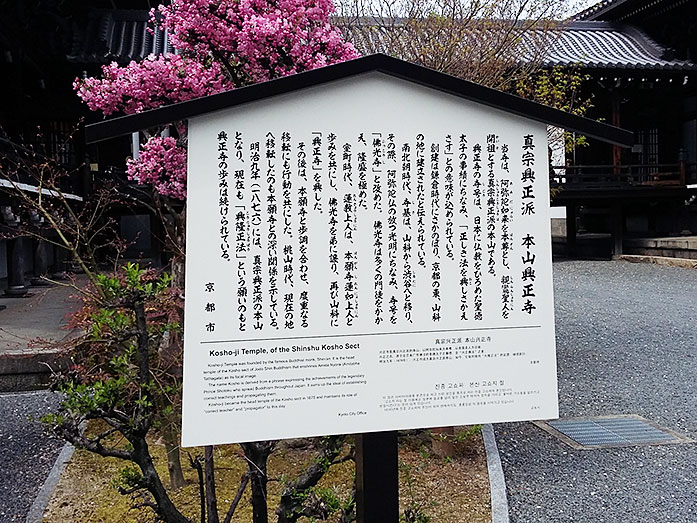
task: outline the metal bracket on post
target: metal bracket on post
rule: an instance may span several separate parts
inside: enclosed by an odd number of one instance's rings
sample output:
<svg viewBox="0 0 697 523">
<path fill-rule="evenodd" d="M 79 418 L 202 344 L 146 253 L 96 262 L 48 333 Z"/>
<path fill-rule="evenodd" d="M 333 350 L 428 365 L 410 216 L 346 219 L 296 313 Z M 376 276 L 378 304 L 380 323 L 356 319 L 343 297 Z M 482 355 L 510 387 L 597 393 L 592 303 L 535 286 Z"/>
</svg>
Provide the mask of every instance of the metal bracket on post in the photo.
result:
<svg viewBox="0 0 697 523">
<path fill-rule="evenodd" d="M 398 460 L 397 431 L 388 431 L 384 432 L 368 433 L 356 435 L 356 501 L 357 523 L 397 523 L 399 518 Z"/>
</svg>

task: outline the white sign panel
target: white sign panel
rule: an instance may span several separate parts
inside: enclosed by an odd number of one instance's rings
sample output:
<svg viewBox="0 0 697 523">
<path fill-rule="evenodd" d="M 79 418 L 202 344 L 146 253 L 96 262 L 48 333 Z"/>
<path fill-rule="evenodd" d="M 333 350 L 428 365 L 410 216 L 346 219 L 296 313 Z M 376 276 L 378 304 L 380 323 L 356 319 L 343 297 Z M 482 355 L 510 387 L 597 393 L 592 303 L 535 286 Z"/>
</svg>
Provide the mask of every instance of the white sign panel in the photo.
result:
<svg viewBox="0 0 697 523">
<path fill-rule="evenodd" d="M 545 125 L 379 73 L 370 73 L 190 119 L 183 426 L 183 446 L 462 424 L 552 418 L 558 416 L 549 222 L 548 162 Z"/>
</svg>

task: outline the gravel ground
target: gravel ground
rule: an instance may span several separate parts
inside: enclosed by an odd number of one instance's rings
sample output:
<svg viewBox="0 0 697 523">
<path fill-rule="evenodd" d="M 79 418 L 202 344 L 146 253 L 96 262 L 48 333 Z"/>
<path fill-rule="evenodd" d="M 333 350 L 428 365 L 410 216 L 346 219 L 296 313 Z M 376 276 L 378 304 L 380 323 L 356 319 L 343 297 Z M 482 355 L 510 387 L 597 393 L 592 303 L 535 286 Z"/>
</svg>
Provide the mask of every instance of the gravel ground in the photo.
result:
<svg viewBox="0 0 697 523">
<path fill-rule="evenodd" d="M 564 261 L 554 264 L 560 417 L 620 414 L 638 414 L 697 441 L 697 270 L 619 262 Z M 509 423 L 495 426 L 507 485 L 512 522 L 610 522 L 697 523 L 697 443 L 690 444 L 576 451 L 529 423 Z"/>
<path fill-rule="evenodd" d="M 18 394 L 0 394 L 0 522 L 24 522 L 26 515 L 52 467 L 64 443 L 48 437 L 37 420 L 56 406 L 55 396 L 47 392 L 31 392 Z"/>
</svg>

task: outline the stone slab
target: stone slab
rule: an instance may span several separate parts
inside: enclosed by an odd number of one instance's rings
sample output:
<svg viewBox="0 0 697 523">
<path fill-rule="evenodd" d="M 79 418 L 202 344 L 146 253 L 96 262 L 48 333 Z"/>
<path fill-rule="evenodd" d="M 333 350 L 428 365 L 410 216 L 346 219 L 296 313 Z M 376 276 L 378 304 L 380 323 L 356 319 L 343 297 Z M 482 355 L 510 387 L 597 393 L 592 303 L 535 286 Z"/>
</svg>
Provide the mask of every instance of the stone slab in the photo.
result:
<svg viewBox="0 0 697 523">
<path fill-rule="evenodd" d="M 697 259 L 673 258 L 658 256 L 627 255 L 621 255 L 616 258 L 619 259 L 630 262 L 641 263 L 653 263 L 659 265 L 697 269 Z"/>
<path fill-rule="evenodd" d="M 79 306 L 78 292 L 73 286 L 57 285 L 49 288 L 34 289 L 32 297 L 22 298 L 0 298 L 0 305 L 5 305 L 5 309 L 0 311 L 0 392 L 30 390 L 46 387 L 52 370 L 63 368 L 68 364 L 68 359 L 61 354 L 57 344 L 73 334 L 66 328 L 69 314 Z"/>
</svg>

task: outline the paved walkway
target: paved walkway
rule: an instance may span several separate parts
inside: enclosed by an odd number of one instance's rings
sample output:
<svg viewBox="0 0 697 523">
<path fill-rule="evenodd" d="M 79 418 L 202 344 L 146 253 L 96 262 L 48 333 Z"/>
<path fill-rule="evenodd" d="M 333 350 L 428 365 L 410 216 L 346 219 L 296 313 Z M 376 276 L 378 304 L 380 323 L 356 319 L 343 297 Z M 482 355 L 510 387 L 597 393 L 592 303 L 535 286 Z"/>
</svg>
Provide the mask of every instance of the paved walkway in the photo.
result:
<svg viewBox="0 0 697 523">
<path fill-rule="evenodd" d="M 697 441 L 697 270 L 621 262 L 566 261 L 554 264 L 560 411 L 561 417 L 621 414 L 638 414 Z M 583 451 L 573 450 L 528 422 L 494 425 L 507 484 L 512 522 L 562 522 L 697 523 L 697 444 L 654 446 Z"/>
<path fill-rule="evenodd" d="M 25 522 L 28 513 L 65 442 L 48 436 L 39 422 L 40 418 L 56 408 L 59 399 L 55 394 L 44 391 L 37 392 L 0 393 L 0 522 Z M 6 305 L 5 309 L 0 311 L 0 389 L 15 390 L 34 384 L 21 377 L 25 373 L 45 372 L 46 368 L 41 361 L 51 360 L 53 350 L 51 343 L 65 338 L 69 333 L 65 328 L 68 313 L 79 305 L 77 299 L 70 297 L 77 292 L 71 287 L 57 285 L 49 288 L 43 287 L 30 289 L 32 296 L 24 298 L 3 298 L 0 290 L 0 305 Z"/>
<path fill-rule="evenodd" d="M 554 263 L 560 403 L 561 416 L 620 414 L 638 414 L 697 440 L 697 270 L 618 262 L 565 262 Z M 496 434 L 506 478 L 512 522 L 568 522 L 697 523 L 697 444 L 584 451 L 573 450 L 528 422 L 496 425 Z M 43 414 L 50 407 L 47 393 L 0 395 L 0 472 L 0 521 L 22 521 L 62 444 L 48 439 L 26 416 Z M 35 291 L 35 297 L 19 300 L 0 299 L 9 308 L 0 312 L 0 356 L 11 357 L 27 352 L 26 339 L 37 337 L 59 339 L 67 333 L 59 327 L 63 321 L 70 289 L 56 287 Z"/>
<path fill-rule="evenodd" d="M 66 315 L 77 306 L 78 300 L 70 297 L 77 293 L 72 287 L 61 285 L 50 287 L 37 287 L 30 290 L 31 296 L 22 298 L 5 298 L 0 291 L 0 305 L 5 305 L 6 309 L 0 311 L 0 357 L 10 355 L 24 355 L 50 351 L 51 342 L 59 341 L 69 334 L 64 327 L 67 321 Z"/>
<path fill-rule="evenodd" d="M 65 442 L 47 436 L 39 421 L 41 417 L 56 408 L 57 398 L 53 393 L 37 392 L 0 394 L 0 523 L 12 522 L 23 523 L 39 491 L 50 472 Z"/>
</svg>

